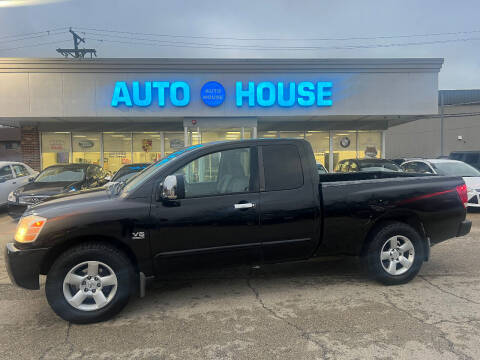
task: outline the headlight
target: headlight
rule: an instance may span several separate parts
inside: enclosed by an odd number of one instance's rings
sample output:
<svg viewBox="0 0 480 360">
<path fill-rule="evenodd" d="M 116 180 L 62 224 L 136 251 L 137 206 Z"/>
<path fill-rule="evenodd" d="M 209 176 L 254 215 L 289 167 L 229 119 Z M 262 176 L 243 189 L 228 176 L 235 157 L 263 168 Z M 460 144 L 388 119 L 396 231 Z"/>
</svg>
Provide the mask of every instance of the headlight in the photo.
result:
<svg viewBox="0 0 480 360">
<path fill-rule="evenodd" d="M 15 196 L 13 191 L 9 193 L 7 200 L 10 202 L 16 202 L 16 196 Z"/>
<path fill-rule="evenodd" d="M 39 216 L 31 215 L 30 216 L 22 217 L 19 222 L 16 229 L 15 237 L 14 237 L 17 242 L 26 243 L 32 242 L 36 240 L 47 220 L 47 219 Z"/>
</svg>

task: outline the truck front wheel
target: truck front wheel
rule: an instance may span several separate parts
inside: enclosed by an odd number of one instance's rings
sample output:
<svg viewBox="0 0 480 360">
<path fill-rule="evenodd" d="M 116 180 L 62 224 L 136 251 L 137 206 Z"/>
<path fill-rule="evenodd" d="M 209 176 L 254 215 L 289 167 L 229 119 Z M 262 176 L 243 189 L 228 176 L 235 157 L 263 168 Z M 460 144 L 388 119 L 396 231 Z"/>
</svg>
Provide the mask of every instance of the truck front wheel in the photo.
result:
<svg viewBox="0 0 480 360">
<path fill-rule="evenodd" d="M 92 323 L 107 320 L 122 310 L 128 301 L 135 281 L 134 272 L 131 262 L 125 254 L 117 248 L 103 243 L 89 242 L 74 247 L 61 254 L 54 263 L 48 273 L 45 288 L 47 300 L 55 313 L 65 320 L 74 323 Z"/>
<path fill-rule="evenodd" d="M 415 229 L 404 223 L 394 222 L 386 224 L 373 233 L 368 246 L 368 251 L 366 255 L 366 260 L 369 273 L 375 279 L 385 284 L 390 285 L 403 284 L 408 282 L 414 278 L 420 270 L 425 257 L 424 252 L 424 241 Z"/>
</svg>

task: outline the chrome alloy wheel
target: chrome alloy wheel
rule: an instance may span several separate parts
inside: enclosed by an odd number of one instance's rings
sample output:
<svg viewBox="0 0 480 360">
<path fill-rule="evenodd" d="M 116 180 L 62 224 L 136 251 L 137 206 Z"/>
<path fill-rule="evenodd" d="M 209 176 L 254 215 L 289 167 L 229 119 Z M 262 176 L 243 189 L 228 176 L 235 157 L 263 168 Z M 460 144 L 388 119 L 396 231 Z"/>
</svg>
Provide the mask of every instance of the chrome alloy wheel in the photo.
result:
<svg viewBox="0 0 480 360">
<path fill-rule="evenodd" d="M 396 235 L 387 240 L 382 247 L 380 254 L 380 260 L 385 271 L 391 275 L 401 275 L 408 271 L 413 264 L 415 255 L 415 250 L 413 244 L 407 237 L 400 235 Z"/>
<path fill-rule="evenodd" d="M 78 310 L 87 311 L 92 311 L 100 309 L 109 304 L 116 294 L 118 283 L 117 277 L 112 269 L 107 265 L 98 261 L 86 261 L 74 266 L 66 275 L 63 284 L 63 293 L 65 298 L 70 305 Z"/>
</svg>

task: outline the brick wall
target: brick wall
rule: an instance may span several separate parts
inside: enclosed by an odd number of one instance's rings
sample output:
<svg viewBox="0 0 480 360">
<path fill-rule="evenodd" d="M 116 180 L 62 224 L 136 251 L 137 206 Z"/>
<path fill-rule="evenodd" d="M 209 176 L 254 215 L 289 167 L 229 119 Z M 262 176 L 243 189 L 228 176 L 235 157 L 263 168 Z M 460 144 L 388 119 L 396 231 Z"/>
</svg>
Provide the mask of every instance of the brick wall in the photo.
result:
<svg viewBox="0 0 480 360">
<path fill-rule="evenodd" d="M 26 126 L 21 128 L 21 147 L 23 162 L 39 172 L 40 169 L 40 135 L 38 129 L 35 127 L 28 127 Z"/>
</svg>

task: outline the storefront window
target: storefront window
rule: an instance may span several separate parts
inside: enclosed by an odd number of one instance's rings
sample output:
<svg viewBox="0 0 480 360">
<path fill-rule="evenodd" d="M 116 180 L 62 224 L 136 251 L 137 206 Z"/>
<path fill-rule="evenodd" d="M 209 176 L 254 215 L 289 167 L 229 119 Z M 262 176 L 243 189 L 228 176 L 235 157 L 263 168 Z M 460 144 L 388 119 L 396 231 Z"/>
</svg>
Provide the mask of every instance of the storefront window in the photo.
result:
<svg viewBox="0 0 480 360">
<path fill-rule="evenodd" d="M 381 132 L 377 131 L 358 131 L 358 158 L 381 158 L 381 145 L 382 137 Z"/>
<path fill-rule="evenodd" d="M 147 163 L 154 162 L 161 158 L 161 134 L 157 132 L 144 132 L 140 133 L 133 133 L 133 163 Z"/>
<path fill-rule="evenodd" d="M 124 165 L 132 163 L 132 157 L 131 159 L 132 149 L 132 140 L 131 133 L 120 133 L 106 132 L 103 134 L 104 148 L 104 167 L 107 171 L 114 172 Z"/>
<path fill-rule="evenodd" d="M 281 131 L 279 132 L 280 138 L 289 138 L 300 139 L 304 139 L 305 134 L 304 131 L 297 132 L 289 131 Z"/>
<path fill-rule="evenodd" d="M 236 140 L 241 140 L 242 138 L 241 132 L 241 128 L 234 128 L 230 129 L 201 129 L 201 139 L 202 143 L 206 143 L 215 141 Z"/>
<path fill-rule="evenodd" d="M 42 167 L 45 168 L 52 165 L 59 164 L 68 164 L 71 160 L 71 134 L 68 132 L 43 132 L 41 136 L 42 146 Z"/>
<path fill-rule="evenodd" d="M 257 136 L 259 138 L 278 138 L 278 131 L 258 131 Z"/>
<path fill-rule="evenodd" d="M 356 131 L 352 130 L 353 131 L 339 131 L 334 133 L 332 138 L 333 144 L 333 169 L 336 165 L 340 160 L 349 159 L 353 159 L 357 158 L 356 145 L 357 147 L 357 136 Z"/>
<path fill-rule="evenodd" d="M 165 152 L 165 156 L 167 156 L 176 151 L 184 147 L 185 147 L 184 140 L 184 133 L 182 132 L 165 132 L 164 135 Z"/>
<path fill-rule="evenodd" d="M 306 140 L 309 141 L 312 147 L 317 164 L 318 162 L 325 166 L 326 169 L 328 169 L 329 161 L 329 131 L 307 131 L 305 135 L 306 135 Z"/>
<path fill-rule="evenodd" d="M 73 163 L 86 163 L 100 165 L 101 161 L 101 133 L 72 133 L 73 149 Z"/>
</svg>

